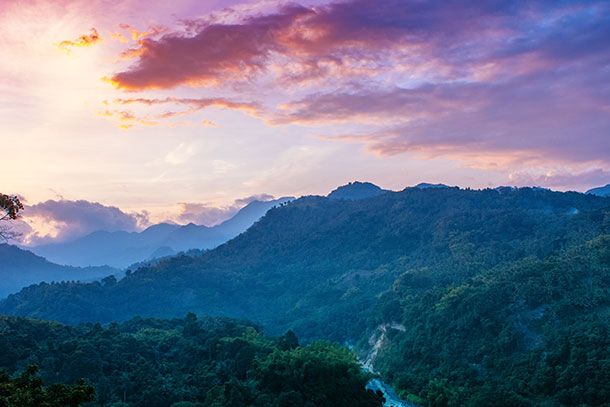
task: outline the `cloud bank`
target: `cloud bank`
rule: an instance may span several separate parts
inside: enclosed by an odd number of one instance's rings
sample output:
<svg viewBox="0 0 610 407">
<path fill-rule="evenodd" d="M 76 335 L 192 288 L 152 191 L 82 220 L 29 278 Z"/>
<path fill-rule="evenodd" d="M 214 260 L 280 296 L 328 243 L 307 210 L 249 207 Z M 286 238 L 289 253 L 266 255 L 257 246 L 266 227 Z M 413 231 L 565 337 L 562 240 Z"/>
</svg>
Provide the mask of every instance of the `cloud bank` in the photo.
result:
<svg viewBox="0 0 610 407">
<path fill-rule="evenodd" d="M 480 168 L 516 168 L 559 164 L 582 169 L 587 165 L 610 170 L 610 4 L 600 1 L 545 1 L 523 2 L 445 0 L 434 2 L 410 0 L 350 0 L 311 7 L 292 5 L 279 7 L 275 12 L 246 15 L 234 22 L 214 16 L 185 22 L 183 28 L 140 40 L 137 47 L 125 51 L 135 62 L 109 79 L 118 88 L 137 92 L 152 89 L 170 90 L 182 86 L 228 92 L 238 86 L 240 94 L 257 95 L 258 88 L 272 89 L 273 99 L 260 92 L 259 99 L 246 103 L 224 98 L 123 99 L 117 103 L 182 104 L 188 109 L 156 116 L 157 120 L 196 113 L 209 106 L 240 110 L 264 119 L 268 125 L 332 126 L 320 139 L 363 143 L 365 149 L 382 157 L 408 153 L 423 158 L 442 157 Z"/>
<path fill-rule="evenodd" d="M 116 207 L 103 205 L 99 203 L 82 200 L 75 201 L 67 200 L 49 200 L 26 207 L 23 213 L 22 224 L 17 226 L 17 230 L 22 233 L 24 243 L 32 246 L 47 243 L 51 241 L 56 242 L 75 239 L 96 231 L 138 231 L 149 224 L 147 212 L 137 213 L 127 213 Z"/>
</svg>

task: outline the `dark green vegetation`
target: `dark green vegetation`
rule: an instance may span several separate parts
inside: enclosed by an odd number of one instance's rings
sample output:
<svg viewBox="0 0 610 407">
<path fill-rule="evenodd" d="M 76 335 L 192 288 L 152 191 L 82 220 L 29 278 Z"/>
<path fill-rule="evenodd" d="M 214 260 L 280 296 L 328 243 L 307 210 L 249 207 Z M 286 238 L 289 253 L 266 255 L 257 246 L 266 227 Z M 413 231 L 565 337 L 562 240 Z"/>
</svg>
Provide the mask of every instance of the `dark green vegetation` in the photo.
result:
<svg viewBox="0 0 610 407">
<path fill-rule="evenodd" d="M 19 377 L 11 378 L 6 372 L 0 371 L 0 406 L 5 407 L 78 407 L 95 399 L 95 393 L 94 388 L 86 384 L 81 379 L 77 384 L 70 386 L 58 383 L 44 388 L 43 381 L 37 374 L 38 370 L 37 366 L 28 366 Z"/>
<path fill-rule="evenodd" d="M 319 338 L 356 343 L 361 351 L 367 351 L 369 338 L 378 325 L 393 322 L 404 324 L 406 331 L 389 329 L 373 365 L 404 394 L 413 394 L 429 406 L 490 405 L 490 399 L 512 405 L 567 405 L 600 406 L 607 402 L 610 365 L 607 340 L 610 323 L 610 274 L 608 260 L 610 245 L 610 200 L 601 197 L 526 188 L 474 191 L 451 188 L 410 189 L 360 200 L 332 200 L 320 197 L 306 197 L 274 209 L 242 235 L 216 249 L 193 257 L 177 257 L 133 271 L 124 280 L 90 284 L 61 284 L 32 286 L 0 303 L 0 312 L 41 317 L 65 322 L 125 320 L 135 315 L 173 317 L 192 311 L 202 314 L 250 318 L 276 334 L 291 329 L 307 342 Z"/>
<path fill-rule="evenodd" d="M 0 374 L 0 398 L 9 393 L 21 397 L 20 383 L 27 383 L 25 392 L 52 400 L 50 404 L 7 403 L 10 407 L 34 406 L 63 407 L 80 405 L 67 403 L 68 397 L 83 401 L 92 394 L 92 389 L 78 379 L 83 378 L 96 388 L 96 406 L 200 407 L 207 406 L 229 407 L 252 406 L 287 407 L 299 406 L 314 407 L 381 407 L 381 397 L 364 388 L 370 376 L 362 371 L 353 354 L 346 348 L 340 348 L 320 341 L 302 348 L 292 331 L 276 339 L 265 338 L 253 324 L 226 319 L 198 318 L 190 313 L 185 319 L 164 320 L 139 318 L 105 327 L 95 323 L 73 327 L 43 321 L 2 317 L 0 321 L 0 367 L 10 373 L 25 371 L 20 379 L 9 380 L 7 374 Z M 32 371 L 26 365 L 40 365 L 40 374 L 46 383 L 78 383 L 72 386 L 56 384 L 43 390 L 40 379 L 32 378 Z"/>
<path fill-rule="evenodd" d="M 392 292 L 384 295 L 383 306 L 399 308 L 406 332 L 389 332 L 390 338 L 385 349 L 376 360 L 376 368 L 406 394 L 410 392 L 424 394 L 430 405 L 465 406 L 610 406 L 610 235 L 605 235 L 555 256 L 550 256 L 544 260 L 528 259 L 493 268 L 461 283 L 447 286 L 425 287 L 430 281 L 425 270 L 410 270 L 396 280 Z"/>
</svg>

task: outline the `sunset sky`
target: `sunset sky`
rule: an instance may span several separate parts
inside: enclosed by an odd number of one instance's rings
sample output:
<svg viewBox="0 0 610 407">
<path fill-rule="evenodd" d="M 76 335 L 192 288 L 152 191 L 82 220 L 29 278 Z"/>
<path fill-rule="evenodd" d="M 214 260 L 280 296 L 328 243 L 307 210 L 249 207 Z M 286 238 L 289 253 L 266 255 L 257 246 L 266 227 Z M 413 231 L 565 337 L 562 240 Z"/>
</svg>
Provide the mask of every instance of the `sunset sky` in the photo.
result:
<svg viewBox="0 0 610 407">
<path fill-rule="evenodd" d="M 424 181 L 477 188 L 502 185 L 537 185 L 560 190 L 580 190 L 610 183 L 610 1 L 437 1 L 399 0 L 316 2 L 181 0 L 166 1 L 54 0 L 0 0 L 0 139 L 2 146 L 0 192 L 22 196 L 28 205 L 21 226 L 30 245 L 54 238 L 65 239 L 97 230 L 136 230 L 161 220 L 215 224 L 252 199 L 327 193 L 337 186 L 357 179 L 395 190 Z"/>
</svg>

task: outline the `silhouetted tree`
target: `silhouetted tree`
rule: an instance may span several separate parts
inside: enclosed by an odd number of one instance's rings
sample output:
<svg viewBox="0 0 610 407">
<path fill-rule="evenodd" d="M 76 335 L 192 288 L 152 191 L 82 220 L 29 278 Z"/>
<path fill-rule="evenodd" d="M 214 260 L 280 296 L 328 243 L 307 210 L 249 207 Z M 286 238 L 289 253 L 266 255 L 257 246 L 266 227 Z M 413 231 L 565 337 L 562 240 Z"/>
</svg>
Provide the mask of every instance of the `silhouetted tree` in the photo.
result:
<svg viewBox="0 0 610 407">
<path fill-rule="evenodd" d="M 4 194 L 0 194 L 0 221 L 13 220 L 17 219 L 19 211 L 24 209 L 23 205 L 17 197 Z M 16 233 L 9 230 L 7 226 L 0 225 L 0 238 L 6 241 L 10 238 L 14 238 L 18 235 Z"/>
</svg>

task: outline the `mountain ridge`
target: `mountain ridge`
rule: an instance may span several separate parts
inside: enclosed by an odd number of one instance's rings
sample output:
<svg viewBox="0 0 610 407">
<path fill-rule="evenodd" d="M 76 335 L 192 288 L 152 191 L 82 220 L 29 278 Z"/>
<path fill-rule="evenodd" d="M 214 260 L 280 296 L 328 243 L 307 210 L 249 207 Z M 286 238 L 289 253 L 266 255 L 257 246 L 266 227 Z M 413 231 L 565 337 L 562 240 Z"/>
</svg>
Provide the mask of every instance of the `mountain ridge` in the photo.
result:
<svg viewBox="0 0 610 407">
<path fill-rule="evenodd" d="M 82 267 L 64 266 L 53 263 L 42 257 L 38 256 L 31 251 L 25 250 L 13 245 L 4 244 L 0 244 L 0 298 L 19 291 L 23 288 L 33 284 L 38 284 L 42 282 L 81 280 L 79 281 L 85 281 L 105 277 L 120 271 L 106 266 L 80 268 Z"/>
<path fill-rule="evenodd" d="M 153 225 L 140 232 L 132 232 L 118 231 L 114 232 L 98 231 L 72 241 L 33 247 L 27 249 L 55 263 L 83 267 L 94 265 L 107 265 L 119 268 L 125 268 L 132 264 L 148 260 L 152 260 L 154 255 L 161 254 L 165 256 L 174 254 L 191 249 L 210 249 L 228 240 L 244 231 L 263 215 L 270 208 L 293 199 L 293 197 L 284 197 L 269 201 L 252 201 L 238 212 L 231 218 L 213 227 L 191 224 L 181 226 L 176 224 L 164 223 Z"/>
<path fill-rule="evenodd" d="M 594 188 L 587 191 L 586 190 L 586 194 L 590 194 L 599 196 L 604 197 L 609 197 L 610 195 L 610 183 L 606 185 L 601 187 Z"/>
</svg>

